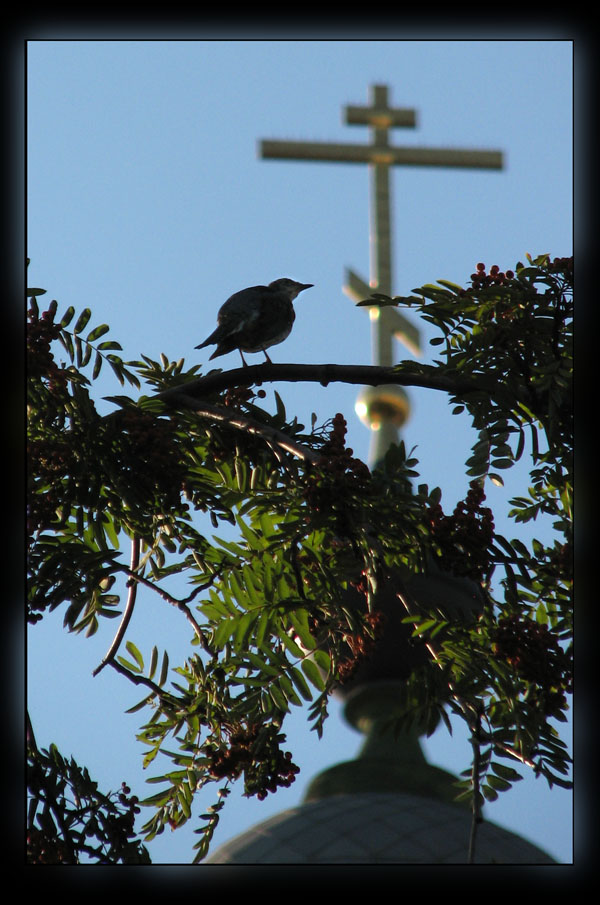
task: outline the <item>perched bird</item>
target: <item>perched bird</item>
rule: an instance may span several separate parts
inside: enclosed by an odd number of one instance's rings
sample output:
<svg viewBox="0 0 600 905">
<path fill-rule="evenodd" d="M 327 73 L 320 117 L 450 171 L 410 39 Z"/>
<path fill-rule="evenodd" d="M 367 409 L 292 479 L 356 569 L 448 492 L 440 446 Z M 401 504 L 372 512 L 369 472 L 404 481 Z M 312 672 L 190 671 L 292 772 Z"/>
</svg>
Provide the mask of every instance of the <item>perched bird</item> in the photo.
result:
<svg viewBox="0 0 600 905">
<path fill-rule="evenodd" d="M 267 362 L 272 363 L 266 349 L 285 340 L 291 331 L 296 316 L 292 302 L 305 289 L 311 288 L 314 284 L 303 284 L 287 278 L 281 278 L 272 282 L 267 286 L 262 285 L 250 287 L 233 294 L 222 306 L 218 313 L 218 327 L 204 342 L 194 348 L 200 349 L 212 344 L 217 346 L 209 360 L 238 348 L 242 358 L 243 366 L 247 366 L 243 352 L 264 352 Z"/>
</svg>

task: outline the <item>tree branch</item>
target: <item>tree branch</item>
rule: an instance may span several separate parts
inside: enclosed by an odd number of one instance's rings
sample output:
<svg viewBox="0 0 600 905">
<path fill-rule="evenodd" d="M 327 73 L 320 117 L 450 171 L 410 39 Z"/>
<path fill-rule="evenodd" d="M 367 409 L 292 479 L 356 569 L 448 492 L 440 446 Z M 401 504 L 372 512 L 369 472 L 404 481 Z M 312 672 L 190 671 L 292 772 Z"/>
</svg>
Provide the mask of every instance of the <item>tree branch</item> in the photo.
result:
<svg viewBox="0 0 600 905">
<path fill-rule="evenodd" d="M 471 827 L 468 854 L 468 864 L 474 863 L 475 857 L 475 843 L 478 826 L 484 821 L 481 813 L 480 794 L 480 775 L 481 751 L 480 747 L 481 719 L 481 712 L 477 712 L 474 725 L 470 725 L 471 731 L 471 743 L 473 751 L 472 776 L 471 781 L 473 790 L 472 813 Z"/>
<path fill-rule="evenodd" d="M 149 678 L 144 676 L 135 675 L 121 665 L 118 661 L 112 659 L 109 661 L 111 667 L 137 685 L 143 685 L 149 688 L 152 693 L 160 698 L 164 693 L 163 689 Z"/>
<path fill-rule="evenodd" d="M 154 591 L 166 601 L 178 609 L 183 612 L 199 640 L 203 648 L 207 653 L 212 654 L 212 650 L 204 633 L 187 605 L 195 596 L 213 585 L 216 576 L 212 576 L 208 581 L 197 587 L 194 590 L 188 597 L 182 600 L 174 597 L 158 585 L 144 577 L 135 573 L 130 569 L 122 569 L 126 574 L 130 576 L 130 580 L 140 583 Z"/>
<path fill-rule="evenodd" d="M 317 464 L 321 461 L 321 456 L 310 448 L 295 441 L 283 432 L 249 417 L 235 410 L 206 403 L 198 398 L 195 393 L 188 393 L 188 387 L 197 385 L 195 380 L 178 389 L 178 393 L 173 398 L 169 397 L 169 402 L 181 405 L 194 411 L 198 416 L 224 422 L 233 427 L 259 436 L 272 446 L 277 446 L 293 454 L 302 460 Z M 157 398 L 164 398 L 164 394 L 160 393 Z"/>
<path fill-rule="evenodd" d="M 113 660 L 126 631 L 132 615 L 137 594 L 137 581 L 130 579 L 128 596 L 125 610 L 114 639 L 107 653 L 101 662 L 92 673 L 94 677 L 109 663 Z M 139 538 L 135 537 L 132 540 L 130 572 L 135 572 L 139 565 L 140 543 Z"/>
<path fill-rule="evenodd" d="M 176 405 L 182 396 L 199 399 L 228 388 L 265 382 L 279 381 L 298 382 L 307 381 L 320 383 L 323 387 L 333 382 L 376 386 L 394 384 L 431 388 L 458 395 L 491 387 L 484 386 L 482 379 L 453 379 L 442 375 L 410 373 L 393 368 L 364 365 L 311 364 L 285 363 L 281 364 L 266 363 L 258 365 L 237 368 L 226 371 L 214 371 L 180 386 L 172 387 L 157 394 L 155 398 L 162 399 L 168 404 Z"/>
</svg>

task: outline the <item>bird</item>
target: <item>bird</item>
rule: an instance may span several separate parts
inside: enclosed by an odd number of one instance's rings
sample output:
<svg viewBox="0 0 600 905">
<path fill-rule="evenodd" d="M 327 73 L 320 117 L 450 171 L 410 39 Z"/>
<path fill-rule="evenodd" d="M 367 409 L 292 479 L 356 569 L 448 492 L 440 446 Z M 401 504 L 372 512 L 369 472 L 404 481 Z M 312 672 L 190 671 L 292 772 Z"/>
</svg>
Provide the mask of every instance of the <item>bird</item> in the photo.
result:
<svg viewBox="0 0 600 905">
<path fill-rule="evenodd" d="M 280 278 L 266 285 L 253 286 L 237 292 L 228 298 L 218 311 L 217 319 L 218 327 L 195 349 L 200 349 L 212 344 L 216 344 L 216 350 L 210 355 L 209 361 L 238 348 L 244 366 L 248 366 L 242 352 L 264 352 L 267 362 L 272 363 L 266 349 L 285 340 L 290 333 L 295 319 L 295 313 L 292 301 L 304 290 L 312 288 L 314 284 L 300 283 L 288 278 Z"/>
</svg>

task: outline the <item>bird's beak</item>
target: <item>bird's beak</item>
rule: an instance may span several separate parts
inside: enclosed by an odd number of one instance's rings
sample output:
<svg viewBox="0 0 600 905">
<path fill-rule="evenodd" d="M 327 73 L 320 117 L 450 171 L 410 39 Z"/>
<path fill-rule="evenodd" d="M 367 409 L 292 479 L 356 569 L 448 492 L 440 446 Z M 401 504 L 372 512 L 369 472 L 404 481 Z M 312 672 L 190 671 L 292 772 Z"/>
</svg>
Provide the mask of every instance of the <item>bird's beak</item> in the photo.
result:
<svg viewBox="0 0 600 905">
<path fill-rule="evenodd" d="M 302 291 L 308 288 L 313 288 L 314 284 L 302 284 Z"/>
</svg>

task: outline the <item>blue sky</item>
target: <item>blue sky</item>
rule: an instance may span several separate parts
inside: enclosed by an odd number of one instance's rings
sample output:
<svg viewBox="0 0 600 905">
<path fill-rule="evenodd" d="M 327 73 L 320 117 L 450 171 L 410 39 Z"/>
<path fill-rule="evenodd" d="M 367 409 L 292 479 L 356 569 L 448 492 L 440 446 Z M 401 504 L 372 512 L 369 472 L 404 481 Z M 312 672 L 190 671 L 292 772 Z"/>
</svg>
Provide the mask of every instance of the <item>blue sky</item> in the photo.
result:
<svg viewBox="0 0 600 905">
<path fill-rule="evenodd" d="M 272 350 L 273 361 L 371 363 L 369 317 L 341 291 L 346 267 L 369 277 L 369 176 L 365 165 L 261 160 L 256 149 L 261 138 L 369 142 L 367 127 L 343 125 L 343 105 L 368 103 L 370 84 L 388 84 L 392 105 L 417 109 L 417 128 L 392 130 L 394 145 L 502 149 L 507 162 L 503 172 L 398 167 L 392 176 L 394 291 L 400 295 L 440 278 L 465 284 L 478 261 L 510 269 L 528 253 L 572 254 L 572 44 L 562 40 L 452 41 L 254 41 L 31 41 L 27 47 L 27 246 L 30 285 L 41 286 L 64 308 L 92 308 L 94 324 L 108 322 L 127 359 L 161 355 L 206 365 L 210 350 L 193 349 L 214 328 L 218 306 L 237 289 L 285 276 L 315 285 L 296 301 L 297 320 L 290 338 Z M 40 746 L 53 741 L 87 767 L 104 788 L 117 788 L 125 778 L 141 797 L 154 790 L 143 782 L 135 719 L 122 712 L 142 696 L 108 668 L 93 680 L 90 673 L 110 645 L 115 623 L 105 624 L 92 640 L 64 634 L 61 613 L 55 613 L 29 632 L 28 689 L 31 713 Z M 419 459 L 421 480 L 441 487 L 446 512 L 467 492 L 463 464 L 475 439 L 467 421 L 452 417 L 445 396 L 416 388 L 409 391 L 413 413 L 401 436 Z M 289 745 L 302 772 L 294 785 L 261 803 L 231 795 L 215 838 L 216 844 L 271 815 L 298 803 L 308 780 L 321 770 L 357 753 L 362 737 L 344 723 L 335 701 L 322 743 L 307 728 L 303 713 L 294 713 L 287 729 Z M 571 860 L 571 794 L 529 776 L 487 809 L 488 818 L 531 839 L 560 861 Z M 288 384 L 277 387 L 288 409 L 308 425 L 313 410 L 322 421 L 341 410 L 348 418 L 350 447 L 366 460 L 370 435 L 354 414 L 356 387 Z M 173 662 L 187 652 L 188 634 L 174 611 L 145 596 L 127 636 L 148 652 L 159 636 Z M 470 763 L 469 745 L 458 729 L 452 738 L 442 729 L 423 745 L 431 762 L 457 773 Z M 154 862 L 189 862 L 195 820 L 178 833 L 167 832 L 150 845 Z M 490 487 L 488 497 L 501 533 L 517 534 L 503 516 L 510 496 L 522 490 L 526 475 L 515 469 L 503 489 Z M 98 381 L 96 396 L 102 413 L 112 407 L 100 398 L 123 391 L 108 371 Z M 425 361 L 431 360 L 426 326 L 421 333 Z M 221 367 L 238 366 L 236 354 L 219 360 Z M 543 537 L 544 525 L 534 525 L 533 535 Z M 213 801 L 202 798 L 195 815 Z M 409 355 L 398 345 L 398 359 Z"/>
</svg>

